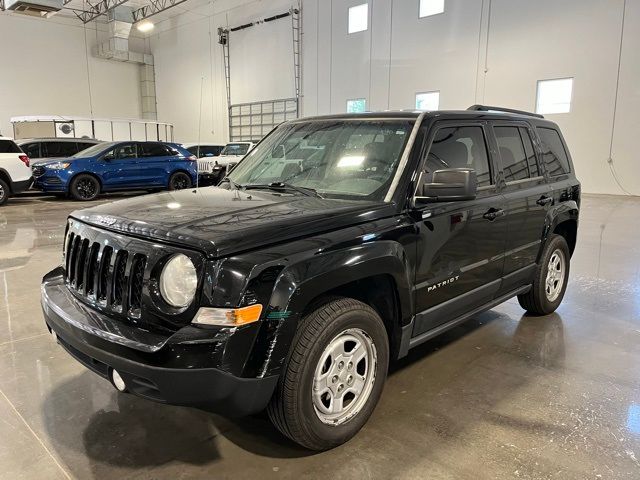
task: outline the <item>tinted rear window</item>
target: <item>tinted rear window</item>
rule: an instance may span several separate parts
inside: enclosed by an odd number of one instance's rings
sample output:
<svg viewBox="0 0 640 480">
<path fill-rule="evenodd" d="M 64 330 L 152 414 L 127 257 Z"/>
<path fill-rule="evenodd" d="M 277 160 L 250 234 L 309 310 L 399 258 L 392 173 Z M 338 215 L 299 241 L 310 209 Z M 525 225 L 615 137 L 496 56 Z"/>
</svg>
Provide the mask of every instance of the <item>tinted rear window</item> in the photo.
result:
<svg viewBox="0 0 640 480">
<path fill-rule="evenodd" d="M 0 140 L 0 153 L 22 153 L 21 149 L 11 140 Z"/>
<path fill-rule="evenodd" d="M 523 142 L 517 127 L 495 127 L 494 130 L 496 137 L 503 166 L 505 181 L 511 181 L 525 179 L 529 177 L 527 158 L 524 148 Z"/>
<path fill-rule="evenodd" d="M 544 164 L 549 175 L 554 176 L 565 174 L 571 171 L 567 154 L 558 132 L 553 129 L 541 127 L 537 127 L 537 131 L 540 137 Z"/>
</svg>

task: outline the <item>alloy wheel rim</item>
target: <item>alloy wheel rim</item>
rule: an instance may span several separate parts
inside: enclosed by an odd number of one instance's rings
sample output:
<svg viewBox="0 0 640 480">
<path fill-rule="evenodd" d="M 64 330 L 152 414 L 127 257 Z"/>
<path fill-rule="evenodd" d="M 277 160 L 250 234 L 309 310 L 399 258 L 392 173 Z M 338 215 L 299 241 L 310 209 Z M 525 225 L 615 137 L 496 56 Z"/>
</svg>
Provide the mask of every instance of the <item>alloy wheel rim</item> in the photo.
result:
<svg viewBox="0 0 640 480">
<path fill-rule="evenodd" d="M 312 400 L 315 413 L 322 422 L 333 426 L 343 424 L 358 414 L 366 403 L 370 396 L 375 382 L 375 375 L 377 364 L 377 351 L 371 338 L 364 330 L 357 328 L 351 328 L 340 333 L 332 339 L 324 350 L 317 364 L 313 380 Z"/>
<path fill-rule="evenodd" d="M 88 179 L 84 179 L 79 182 L 78 181 L 77 190 L 81 197 L 87 199 L 91 198 L 95 195 L 96 191 L 96 187 L 94 182 Z"/>
<path fill-rule="evenodd" d="M 186 177 L 182 175 L 179 175 L 174 178 L 173 183 L 173 188 L 176 190 L 184 189 L 187 188 L 187 182 Z"/>
<path fill-rule="evenodd" d="M 561 250 L 557 249 L 552 253 L 547 266 L 547 273 L 545 281 L 545 293 L 548 301 L 553 302 L 557 299 L 561 292 L 564 284 L 565 270 L 565 259 L 564 254 Z"/>
<path fill-rule="evenodd" d="M 0 201 L 4 200 L 5 195 L 6 193 L 4 188 L 0 183 Z"/>
</svg>

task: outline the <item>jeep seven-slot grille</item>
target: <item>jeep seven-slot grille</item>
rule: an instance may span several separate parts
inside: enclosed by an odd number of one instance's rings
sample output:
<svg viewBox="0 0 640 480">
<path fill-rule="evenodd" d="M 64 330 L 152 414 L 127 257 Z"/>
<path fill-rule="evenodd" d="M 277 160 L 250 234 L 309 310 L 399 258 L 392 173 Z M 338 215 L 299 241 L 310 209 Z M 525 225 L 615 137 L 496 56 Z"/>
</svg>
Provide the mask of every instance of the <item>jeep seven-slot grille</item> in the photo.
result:
<svg viewBox="0 0 640 480">
<path fill-rule="evenodd" d="M 65 262 L 65 279 L 68 285 L 76 294 L 117 313 L 122 313 L 135 318 L 139 318 L 141 313 L 144 276 L 147 263 L 146 255 L 132 252 L 122 249 L 116 251 L 110 246 L 105 246 L 98 242 L 92 242 L 87 238 L 83 238 L 75 232 L 69 232 L 66 239 Z"/>
</svg>

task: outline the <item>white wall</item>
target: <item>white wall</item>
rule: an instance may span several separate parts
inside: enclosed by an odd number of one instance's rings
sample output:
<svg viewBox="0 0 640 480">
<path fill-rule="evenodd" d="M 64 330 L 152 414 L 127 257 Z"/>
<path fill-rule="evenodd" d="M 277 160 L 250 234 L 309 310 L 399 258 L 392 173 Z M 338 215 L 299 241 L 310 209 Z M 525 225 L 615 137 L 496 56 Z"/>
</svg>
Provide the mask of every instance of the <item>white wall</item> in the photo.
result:
<svg viewBox="0 0 640 480">
<path fill-rule="evenodd" d="M 348 98 L 366 98 L 369 110 L 415 108 L 415 92 L 440 90 L 440 109 L 461 109 L 475 103 L 493 104 L 533 111 L 535 107 L 536 81 L 544 78 L 574 77 L 574 92 L 571 113 L 546 116 L 560 124 L 569 144 L 585 192 L 619 194 L 624 192 L 614 180 L 608 160 L 611 143 L 619 52 L 622 27 L 623 0 L 445 0 L 445 13 L 418 19 L 419 0 L 369 0 L 369 30 L 347 35 L 347 9 L 366 0 L 303 0 L 303 115 L 345 111 Z M 640 163 L 635 144 L 640 128 L 640 120 L 635 113 L 640 107 L 640 56 L 637 51 L 640 40 L 640 1 L 627 0 L 616 118 L 612 149 L 613 166 L 624 189 L 640 196 Z"/>
<path fill-rule="evenodd" d="M 140 102 L 138 66 L 93 58 L 90 50 L 97 40 L 105 38 L 104 26 L 88 25 L 85 44 L 85 30 L 79 21 L 57 17 L 41 19 L 3 12 L 0 16 L 0 53 L 2 60 L 0 71 L 0 132 L 6 135 L 13 135 L 9 117 L 24 115 L 65 115 L 140 118 Z"/>
<path fill-rule="evenodd" d="M 158 117 L 175 124 L 174 136 L 176 141 L 189 142 L 198 140 L 225 143 L 228 139 L 227 103 L 222 48 L 218 43 L 218 27 L 233 27 L 287 11 L 293 2 L 289 0 L 219 0 L 197 7 L 191 7 L 190 11 L 159 23 L 149 40 L 155 62 Z M 231 80 L 232 103 L 241 103 L 295 96 L 293 74 L 291 19 L 286 18 L 230 34 Z M 200 107 L 203 116 L 200 122 Z"/>
</svg>

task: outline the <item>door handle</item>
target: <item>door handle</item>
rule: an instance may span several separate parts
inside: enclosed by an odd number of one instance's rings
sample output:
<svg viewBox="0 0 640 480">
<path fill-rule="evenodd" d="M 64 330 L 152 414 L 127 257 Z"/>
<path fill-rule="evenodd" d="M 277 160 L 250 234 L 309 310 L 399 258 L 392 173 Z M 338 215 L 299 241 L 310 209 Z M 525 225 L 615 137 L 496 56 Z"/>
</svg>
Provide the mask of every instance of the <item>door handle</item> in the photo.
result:
<svg viewBox="0 0 640 480">
<path fill-rule="evenodd" d="M 492 208 L 486 212 L 483 216 L 483 218 L 492 221 L 499 217 L 504 215 L 505 213 L 503 209 L 498 209 Z"/>
<path fill-rule="evenodd" d="M 545 195 L 544 194 L 541 198 L 536 201 L 536 203 L 540 206 L 545 206 L 553 202 L 553 198 Z"/>
</svg>

